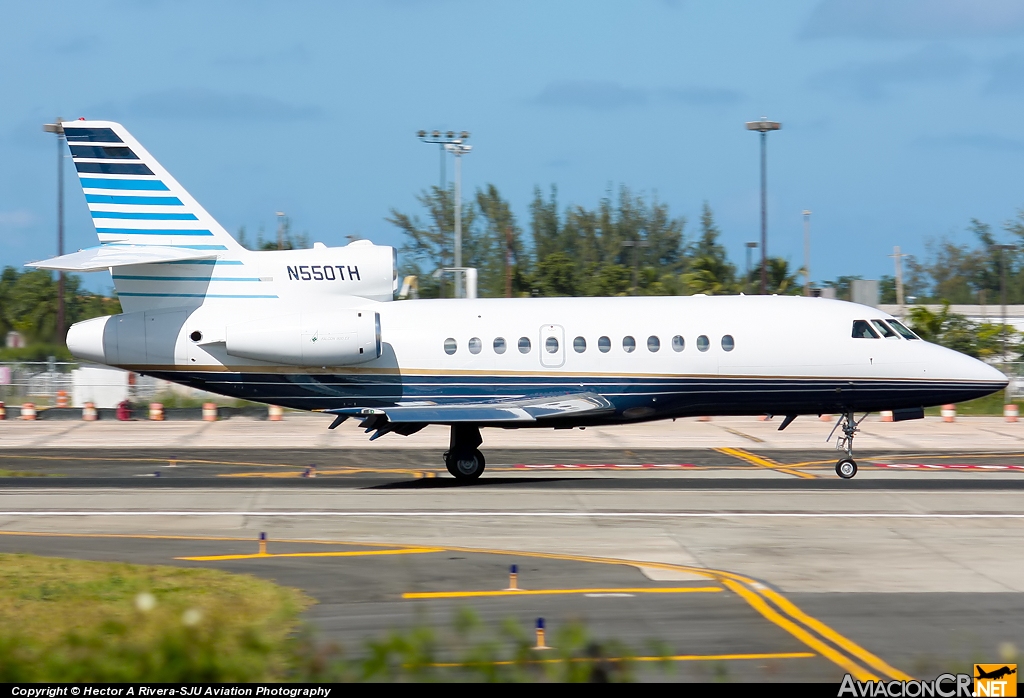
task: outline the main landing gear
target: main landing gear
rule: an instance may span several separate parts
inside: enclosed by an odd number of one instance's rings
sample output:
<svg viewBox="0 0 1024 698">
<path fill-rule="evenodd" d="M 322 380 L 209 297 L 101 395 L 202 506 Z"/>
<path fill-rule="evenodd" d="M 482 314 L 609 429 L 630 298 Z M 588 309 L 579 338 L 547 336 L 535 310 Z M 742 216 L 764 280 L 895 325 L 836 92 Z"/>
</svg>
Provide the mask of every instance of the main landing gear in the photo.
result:
<svg viewBox="0 0 1024 698">
<path fill-rule="evenodd" d="M 852 479 L 856 474 L 858 469 L 857 464 L 853 457 L 853 439 L 859 428 L 859 424 L 867 417 L 866 413 L 860 420 L 856 420 L 853 411 L 842 414 L 829 436 L 829 441 L 836 429 L 841 427 L 843 434 L 837 439 L 836 446 L 837 450 L 845 451 L 846 455 L 837 461 L 835 469 L 838 476 L 844 479 Z"/>
<path fill-rule="evenodd" d="M 485 460 L 483 454 L 476 448 L 483 443 L 478 427 L 474 425 L 454 424 L 451 428 L 450 448 L 443 455 L 446 466 L 450 474 L 460 481 L 467 482 L 475 480 L 480 477 L 485 468 Z"/>
</svg>

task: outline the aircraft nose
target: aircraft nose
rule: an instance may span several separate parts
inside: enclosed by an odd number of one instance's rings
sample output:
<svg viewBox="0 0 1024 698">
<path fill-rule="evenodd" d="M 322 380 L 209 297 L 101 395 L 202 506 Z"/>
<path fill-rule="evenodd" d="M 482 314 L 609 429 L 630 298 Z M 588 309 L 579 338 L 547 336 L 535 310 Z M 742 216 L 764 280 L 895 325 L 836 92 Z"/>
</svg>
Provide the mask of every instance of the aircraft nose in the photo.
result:
<svg viewBox="0 0 1024 698">
<path fill-rule="evenodd" d="M 1005 388 L 1009 382 L 1007 376 L 993 366 L 982 361 L 953 351 L 956 356 L 954 369 L 956 380 L 975 381 L 990 384 L 993 390 Z"/>
</svg>

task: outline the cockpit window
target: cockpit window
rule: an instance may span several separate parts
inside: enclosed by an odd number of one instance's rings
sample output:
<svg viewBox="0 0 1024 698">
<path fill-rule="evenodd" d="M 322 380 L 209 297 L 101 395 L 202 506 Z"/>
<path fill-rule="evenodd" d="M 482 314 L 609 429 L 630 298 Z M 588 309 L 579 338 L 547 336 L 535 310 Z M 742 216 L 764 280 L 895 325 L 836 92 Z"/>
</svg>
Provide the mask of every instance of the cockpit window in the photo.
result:
<svg viewBox="0 0 1024 698">
<path fill-rule="evenodd" d="M 883 322 L 879 320 L 872 320 L 871 322 L 884 338 L 898 339 L 897 334 Z"/>
<path fill-rule="evenodd" d="M 911 340 L 917 340 L 920 338 L 896 319 L 888 319 L 888 323 L 902 336 L 906 339 Z"/>
<path fill-rule="evenodd" d="M 871 327 L 867 321 L 863 320 L 855 320 L 853 324 L 852 337 L 855 338 L 879 338 L 879 336 Z"/>
</svg>

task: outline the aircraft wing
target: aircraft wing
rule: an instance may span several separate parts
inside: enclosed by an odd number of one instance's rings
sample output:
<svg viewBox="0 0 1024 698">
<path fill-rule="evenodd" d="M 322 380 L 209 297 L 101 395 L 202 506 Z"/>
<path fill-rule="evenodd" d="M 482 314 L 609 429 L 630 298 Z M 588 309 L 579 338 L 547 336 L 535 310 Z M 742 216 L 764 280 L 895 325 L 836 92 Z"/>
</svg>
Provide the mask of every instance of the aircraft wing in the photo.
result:
<svg viewBox="0 0 1024 698">
<path fill-rule="evenodd" d="M 209 258 L 217 256 L 217 251 L 188 249 L 168 246 L 118 245 L 102 245 L 65 255 L 27 264 L 26 266 L 52 270 L 84 272 L 105 270 L 114 267 L 163 262 Z"/>
<path fill-rule="evenodd" d="M 614 409 L 609 401 L 595 393 L 574 393 L 537 398 L 452 404 L 435 404 L 421 403 L 388 407 L 329 409 L 325 412 L 347 416 L 366 417 L 383 416 L 392 424 L 415 423 L 450 423 L 531 422 L 574 414 L 596 414 L 609 412 Z"/>
</svg>

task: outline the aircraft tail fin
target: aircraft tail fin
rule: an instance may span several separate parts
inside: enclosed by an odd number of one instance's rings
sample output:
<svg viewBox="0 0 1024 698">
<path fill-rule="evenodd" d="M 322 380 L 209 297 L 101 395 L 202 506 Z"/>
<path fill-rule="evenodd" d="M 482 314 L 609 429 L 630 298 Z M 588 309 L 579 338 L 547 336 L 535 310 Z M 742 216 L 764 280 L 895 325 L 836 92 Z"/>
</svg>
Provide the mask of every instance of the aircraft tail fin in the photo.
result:
<svg viewBox="0 0 1024 698">
<path fill-rule="evenodd" d="M 221 252 L 236 252 L 242 248 L 188 193 L 124 127 L 115 122 L 79 120 L 61 123 L 63 128 L 100 242 L 105 245 L 152 245 Z"/>
</svg>

